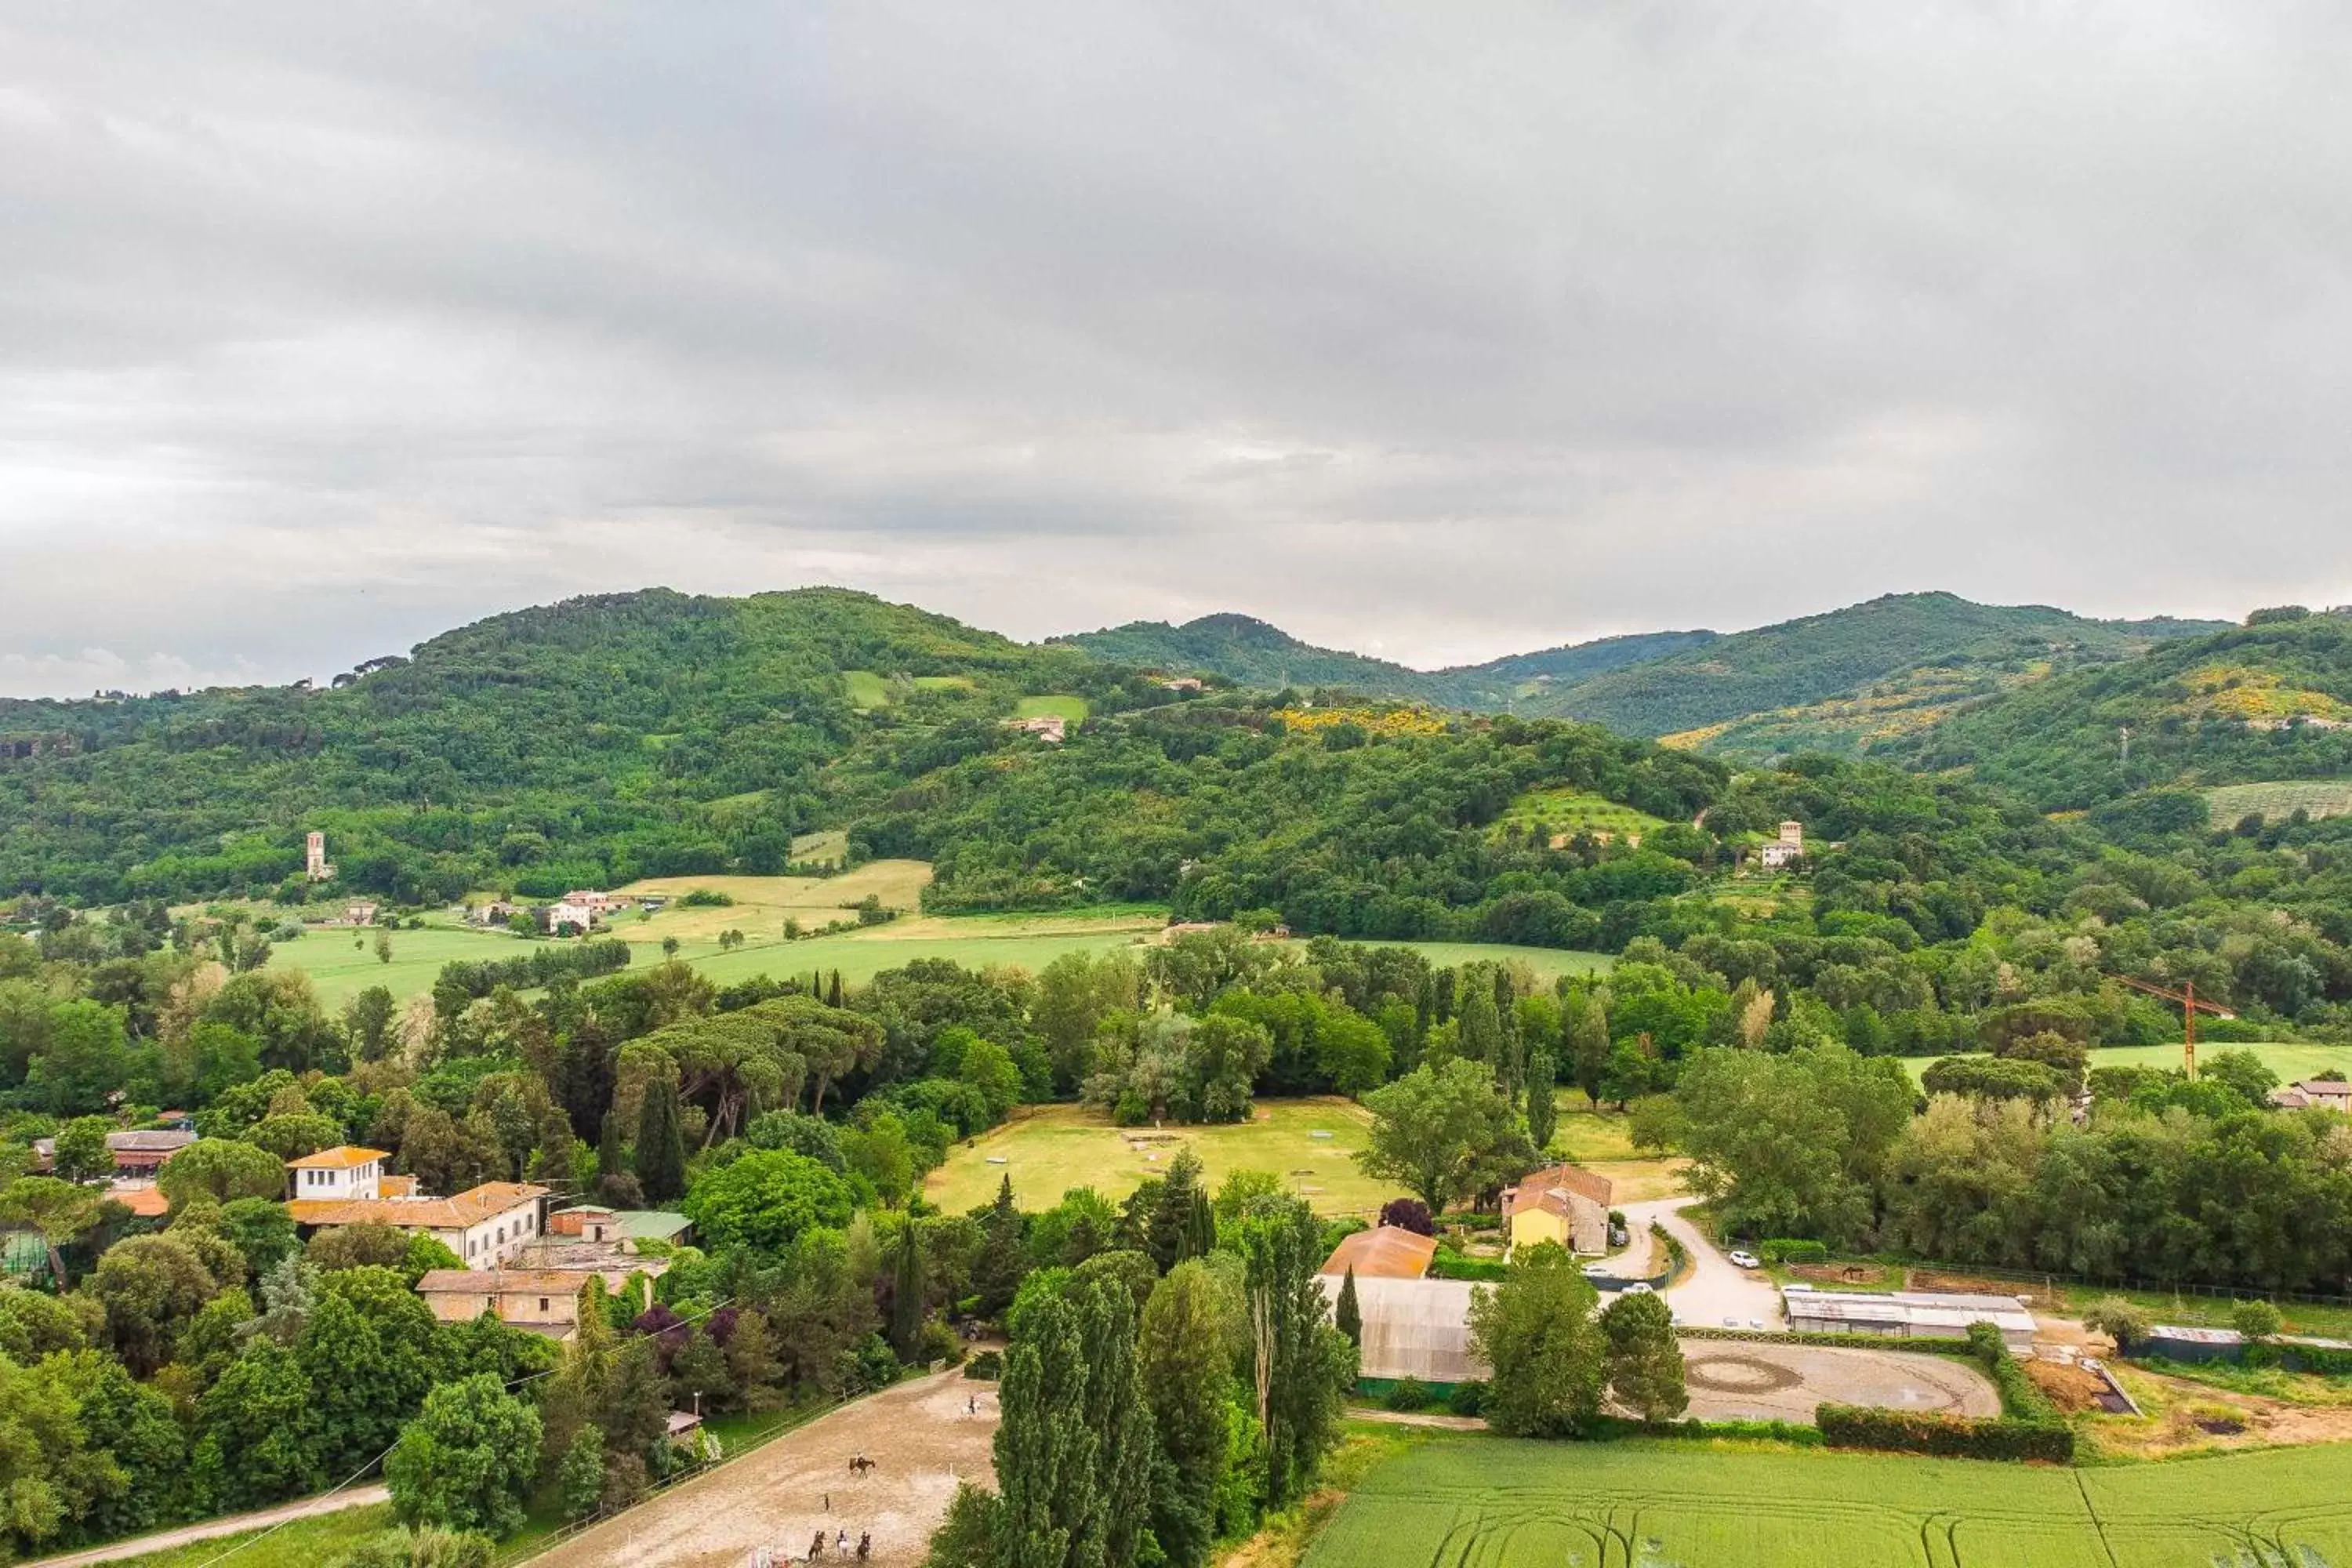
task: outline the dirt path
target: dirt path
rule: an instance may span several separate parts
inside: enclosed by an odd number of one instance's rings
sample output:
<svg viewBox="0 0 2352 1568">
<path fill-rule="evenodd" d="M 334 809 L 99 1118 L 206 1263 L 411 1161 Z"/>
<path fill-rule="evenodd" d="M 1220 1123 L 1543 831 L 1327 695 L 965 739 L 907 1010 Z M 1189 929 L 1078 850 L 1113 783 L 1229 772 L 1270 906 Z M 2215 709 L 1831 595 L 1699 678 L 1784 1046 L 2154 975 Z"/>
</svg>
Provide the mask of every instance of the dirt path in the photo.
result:
<svg viewBox="0 0 2352 1568">
<path fill-rule="evenodd" d="M 997 1422 L 995 1386 L 949 1372 L 902 1384 L 843 1408 L 529 1561 L 535 1568 L 743 1568 L 760 1547 L 773 1549 L 779 1560 L 803 1561 L 820 1526 L 827 1538 L 823 1563 L 852 1562 L 860 1532 L 873 1532 L 873 1564 L 911 1568 L 925 1557 L 929 1534 L 943 1517 L 960 1479 L 992 1477 L 991 1444 Z M 847 1464 L 862 1452 L 877 1467 L 862 1479 L 851 1476 Z M 845 1529 L 852 1552 L 835 1552 L 833 1541 Z M 970 1399 L 977 1399 L 978 1415 L 967 1413 Z"/>
<path fill-rule="evenodd" d="M 388 1501 L 387 1490 L 382 1484 L 369 1484 L 258 1511 L 220 1518 L 70 1553 L 36 1560 L 23 1568 L 77 1568 L 143 1555 L 268 1527 L 287 1521 Z"/>
</svg>

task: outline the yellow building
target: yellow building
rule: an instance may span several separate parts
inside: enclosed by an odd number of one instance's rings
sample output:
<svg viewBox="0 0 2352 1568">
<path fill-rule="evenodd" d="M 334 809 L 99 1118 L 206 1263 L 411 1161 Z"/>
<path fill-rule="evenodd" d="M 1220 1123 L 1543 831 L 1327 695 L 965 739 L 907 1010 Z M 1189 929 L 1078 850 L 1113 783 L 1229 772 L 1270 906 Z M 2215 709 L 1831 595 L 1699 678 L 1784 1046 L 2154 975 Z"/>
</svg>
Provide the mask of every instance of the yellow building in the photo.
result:
<svg viewBox="0 0 2352 1568">
<path fill-rule="evenodd" d="M 1604 1255 L 1608 1246 L 1608 1217 L 1614 1190 L 1608 1178 L 1571 1163 L 1533 1172 L 1503 1194 L 1501 1213 L 1511 1248 L 1550 1241 L 1574 1254 Z"/>
</svg>

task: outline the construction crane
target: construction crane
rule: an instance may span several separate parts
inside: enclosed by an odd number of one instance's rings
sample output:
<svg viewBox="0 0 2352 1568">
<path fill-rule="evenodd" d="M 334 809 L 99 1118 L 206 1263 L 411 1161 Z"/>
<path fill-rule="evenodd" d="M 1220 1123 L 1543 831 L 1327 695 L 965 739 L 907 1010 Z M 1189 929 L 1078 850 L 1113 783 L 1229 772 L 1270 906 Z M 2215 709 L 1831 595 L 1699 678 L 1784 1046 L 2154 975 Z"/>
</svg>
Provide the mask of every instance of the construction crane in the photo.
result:
<svg viewBox="0 0 2352 1568">
<path fill-rule="evenodd" d="M 2224 1019 L 2234 1019 L 2236 1015 L 2229 1009 L 2197 997 L 2193 980 L 2185 982 L 2182 989 L 2177 991 L 2126 975 L 2113 976 L 2126 985 L 2180 1005 L 2183 1009 L 2185 1028 L 2184 1049 L 2184 1068 L 2187 1077 L 2193 1080 L 2196 1076 L 2197 1015 L 2201 1012 Z"/>
</svg>

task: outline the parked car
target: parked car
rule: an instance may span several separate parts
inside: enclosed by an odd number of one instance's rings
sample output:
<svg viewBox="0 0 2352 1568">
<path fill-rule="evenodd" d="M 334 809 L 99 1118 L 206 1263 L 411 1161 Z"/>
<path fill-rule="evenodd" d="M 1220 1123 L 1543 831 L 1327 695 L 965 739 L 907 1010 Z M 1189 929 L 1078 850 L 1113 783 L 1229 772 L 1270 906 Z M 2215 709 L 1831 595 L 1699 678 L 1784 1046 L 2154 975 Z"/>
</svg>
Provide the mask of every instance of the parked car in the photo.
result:
<svg viewBox="0 0 2352 1568">
<path fill-rule="evenodd" d="M 1728 1258 L 1735 1266 L 1744 1269 L 1756 1269 L 1761 1267 L 1760 1258 L 1750 1252 L 1738 1249 L 1728 1252 Z"/>
<path fill-rule="evenodd" d="M 1654 1293 L 1653 1288 L 1645 1282 L 1638 1281 L 1625 1288 L 1624 1295 L 1645 1295 Z"/>
<path fill-rule="evenodd" d="M 1737 1330 L 1739 1326 L 1739 1320 L 1733 1316 L 1727 1316 L 1722 1319 L 1722 1327 Z"/>
</svg>

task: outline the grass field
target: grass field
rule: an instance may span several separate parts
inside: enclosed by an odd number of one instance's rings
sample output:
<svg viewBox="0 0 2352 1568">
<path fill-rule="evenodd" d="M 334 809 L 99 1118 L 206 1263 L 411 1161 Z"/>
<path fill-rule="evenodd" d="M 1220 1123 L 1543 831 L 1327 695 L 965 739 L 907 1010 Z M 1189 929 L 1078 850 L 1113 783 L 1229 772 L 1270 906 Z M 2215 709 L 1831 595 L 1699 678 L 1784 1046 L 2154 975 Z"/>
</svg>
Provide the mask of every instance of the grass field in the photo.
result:
<svg viewBox="0 0 2352 1568">
<path fill-rule="evenodd" d="M 2283 1082 L 2294 1082 L 2330 1068 L 2352 1075 L 2352 1047 L 2279 1042 L 2242 1044 L 2200 1040 L 2198 1048 L 2200 1062 L 2223 1050 L 2248 1050 L 2257 1055 Z M 2161 1046 L 2097 1047 L 2090 1052 L 2091 1068 L 2131 1066 L 2178 1069 L 2182 1064 L 2182 1046 L 2177 1043 Z M 1906 1058 L 1904 1062 L 1916 1082 L 1936 1058 Z"/>
<path fill-rule="evenodd" d="M 1580 831 L 1612 837 L 1640 836 L 1664 825 L 1664 820 L 1595 795 L 1560 786 L 1528 791 L 1509 802 L 1498 822 L 1521 826 L 1537 821 L 1547 825 L 1554 834 L 1573 835 Z"/>
<path fill-rule="evenodd" d="M 2338 781 L 2300 781 L 2215 786 L 2203 792 L 2210 806 L 2212 825 L 2218 828 L 2232 827 L 2247 815 L 2260 815 L 2270 822 L 2283 821 L 2300 808 L 2315 818 L 2352 814 L 2352 783 Z"/>
<path fill-rule="evenodd" d="M 1089 712 L 1089 704 L 1084 697 L 1073 694 L 1049 694 L 1022 697 L 1017 700 L 1016 716 L 1022 718 L 1061 717 L 1072 727 L 1083 722 Z"/>
<path fill-rule="evenodd" d="M 376 931 L 337 929 L 310 931 L 299 940 L 272 947 L 270 964 L 309 973 L 322 1005 L 331 1012 L 366 987 L 383 984 L 397 999 L 428 991 L 446 963 L 527 956 L 533 942 L 505 933 L 435 928 L 392 931 L 393 958 L 389 963 L 379 961 L 374 952 Z"/>
<path fill-rule="evenodd" d="M 1115 1203 L 1164 1166 L 1181 1147 L 1189 1146 L 1202 1159 L 1212 1188 L 1232 1169 L 1258 1169 L 1280 1174 L 1320 1213 L 1371 1211 L 1403 1189 L 1363 1175 L 1350 1156 L 1365 1144 L 1368 1113 L 1346 1100 L 1260 1100 L 1255 1121 L 1210 1127 L 1118 1128 L 1099 1113 L 1071 1106 L 1045 1106 L 950 1152 L 948 1162 L 925 1182 L 925 1196 L 950 1212 L 961 1212 L 993 1198 L 1002 1179 L 1010 1176 L 1016 1197 L 1027 1207 L 1050 1206 L 1069 1188 L 1087 1184 Z"/>
<path fill-rule="evenodd" d="M 1360 1482 L 1304 1558 L 1307 1568 L 2318 1568 L 2352 1563 L 2352 1500 L 2341 1449 L 2302 1448 L 2105 1468 L 2072 1469 L 1883 1456 L 1710 1448 L 1644 1443 L 1566 1446 L 1468 1437 L 1434 1441 L 1376 1468 Z"/>
<path fill-rule="evenodd" d="M 784 920 L 791 917 L 810 929 L 835 920 L 855 918 L 849 909 L 869 896 L 878 897 L 885 909 L 914 910 L 932 874 L 929 864 L 917 860 L 876 860 L 834 877 L 771 877 L 713 875 L 646 879 L 614 890 L 628 897 L 660 896 L 672 900 L 670 906 L 646 919 L 626 910 L 613 920 L 608 933 L 634 942 L 656 942 L 675 934 L 682 942 L 715 942 L 723 930 L 740 930 L 749 940 L 781 937 Z M 683 908 L 674 900 L 695 889 L 714 891 L 734 900 L 732 905 Z"/>
<path fill-rule="evenodd" d="M 378 1504 L 293 1521 L 264 1537 L 261 1532 L 217 1537 L 168 1551 L 117 1560 L 125 1568 L 200 1568 L 226 1555 L 226 1568 L 314 1568 L 335 1562 L 365 1537 L 394 1525 L 389 1504 Z"/>
</svg>

